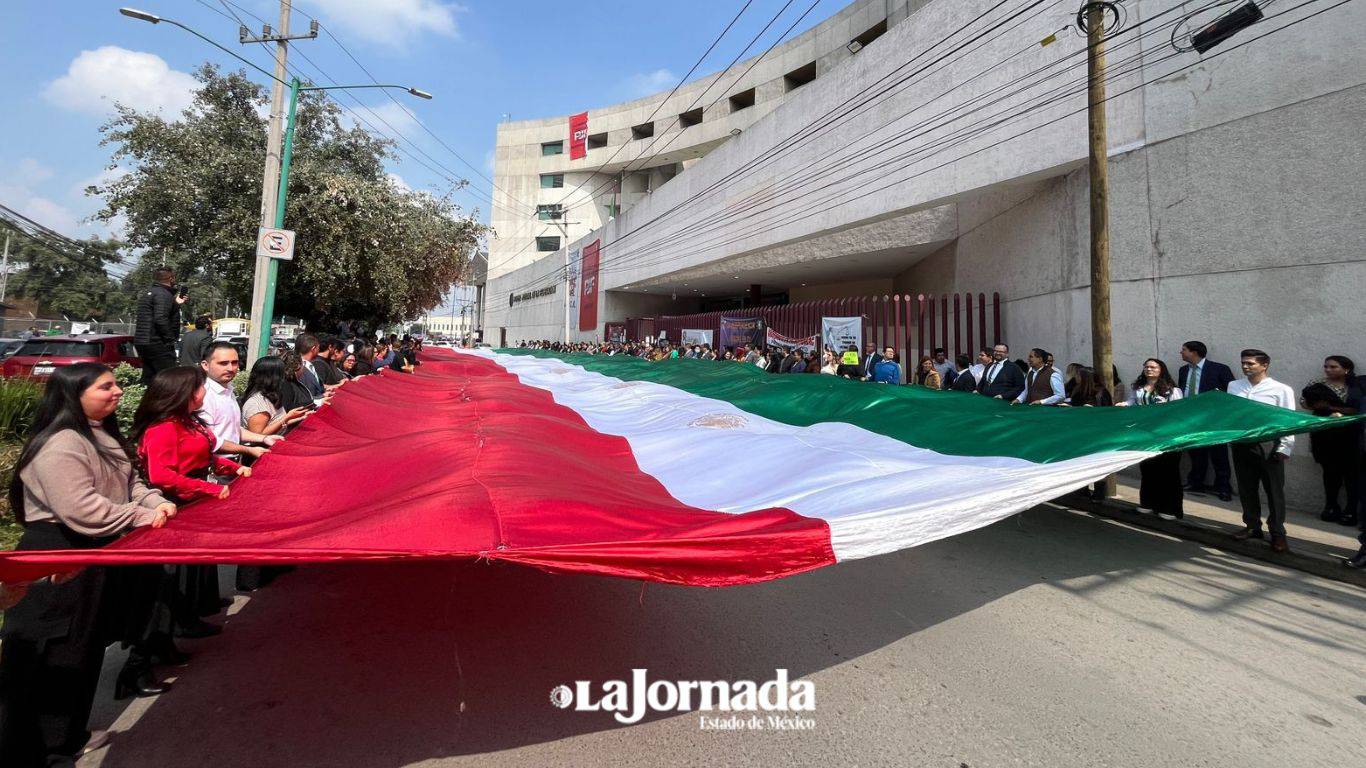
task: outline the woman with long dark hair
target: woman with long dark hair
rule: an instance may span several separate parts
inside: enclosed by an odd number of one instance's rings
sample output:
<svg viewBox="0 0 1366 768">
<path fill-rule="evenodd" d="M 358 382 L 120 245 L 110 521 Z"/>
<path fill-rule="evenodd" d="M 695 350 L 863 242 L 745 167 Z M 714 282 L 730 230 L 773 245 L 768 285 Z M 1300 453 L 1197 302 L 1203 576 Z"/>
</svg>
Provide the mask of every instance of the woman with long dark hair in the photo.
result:
<svg viewBox="0 0 1366 768">
<path fill-rule="evenodd" d="M 1179 452 L 1169 452 L 1140 462 L 1140 510 L 1149 510 L 1158 516 L 1167 515 L 1177 518 L 1183 518 L 1183 495 Z M 1150 358 L 1145 360 L 1140 374 L 1132 384 L 1132 390 L 1123 406 L 1145 406 L 1158 405 L 1182 399 L 1182 392 L 1176 385 L 1165 363 L 1158 359 Z"/>
<path fill-rule="evenodd" d="M 252 431 L 265 435 L 280 434 L 299 422 L 311 411 L 306 407 L 298 407 L 288 410 L 284 409 L 285 365 L 281 358 L 273 356 L 259 358 L 252 367 L 244 393 L 240 400 L 243 426 Z"/>
<path fill-rule="evenodd" d="M 206 374 L 200 367 L 178 367 L 159 373 L 149 386 L 134 415 L 130 439 L 136 442 L 140 467 L 148 483 L 181 504 L 204 498 L 227 498 L 229 486 L 210 481 L 209 475 L 230 476 L 249 476 L 251 469 L 214 454 L 220 441 L 197 414 L 204 402 Z M 143 645 L 149 649 L 166 648 L 169 655 L 179 660 L 184 657 L 168 643 L 171 632 L 181 637 L 200 638 L 218 634 L 222 628 L 202 620 L 222 610 L 217 565 L 177 565 L 172 568 L 170 581 L 163 585 L 162 603 L 169 613 L 148 630 L 149 642 Z M 130 653 L 130 663 L 141 654 Z"/>
<path fill-rule="evenodd" d="M 23 766 L 68 763 L 107 740 L 107 734 L 90 734 L 87 726 L 106 646 L 120 637 L 132 606 L 122 578 L 125 568 L 91 567 L 27 584 L 9 584 L 0 589 L 0 608 L 6 609 L 0 652 L 0 766 Z M 122 438 L 115 413 L 122 394 L 109 368 L 93 362 L 59 366 L 48 380 L 37 416 L 16 465 L 9 489 L 10 508 L 24 529 L 17 550 L 102 548 L 136 526 L 163 526 L 176 513 L 176 506 L 138 478 L 128 443 Z"/>
<path fill-rule="evenodd" d="M 1311 456 L 1321 466 L 1325 500 L 1320 519 L 1345 525 L 1357 525 L 1360 492 L 1357 473 L 1361 460 L 1361 424 L 1355 423 L 1347 426 L 1310 433 Z M 1323 377 L 1310 382 L 1301 392 L 1301 406 L 1320 416 L 1340 416 L 1358 413 L 1366 396 L 1357 382 L 1354 363 L 1349 357 L 1331 354 L 1323 361 Z M 1345 490 L 1345 507 L 1339 504 L 1340 493 Z"/>
</svg>

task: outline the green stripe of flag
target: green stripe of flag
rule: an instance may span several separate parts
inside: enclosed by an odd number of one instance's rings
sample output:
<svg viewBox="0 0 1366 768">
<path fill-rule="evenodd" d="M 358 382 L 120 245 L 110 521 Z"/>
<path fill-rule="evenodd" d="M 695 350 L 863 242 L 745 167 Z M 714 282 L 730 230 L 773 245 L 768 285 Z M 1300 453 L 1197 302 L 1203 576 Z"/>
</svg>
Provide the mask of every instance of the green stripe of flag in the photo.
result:
<svg viewBox="0 0 1366 768">
<path fill-rule="evenodd" d="M 1055 462 L 1107 451 L 1128 450 L 1162 452 L 1233 442 L 1262 441 L 1285 435 L 1344 425 L 1347 420 L 1316 417 L 1215 392 L 1163 405 L 1123 408 L 1062 408 L 1015 405 L 969 393 L 933 391 L 921 387 L 872 384 L 821 374 L 773 375 L 749 364 L 683 359 L 652 362 L 633 357 L 558 353 L 544 350 L 500 349 L 500 353 L 559 359 L 597 373 L 627 381 L 644 381 L 670 386 L 698 396 L 729 402 L 742 410 L 795 427 L 839 420 L 920 447 L 951 455 L 1013 457 L 1035 462 Z"/>
</svg>

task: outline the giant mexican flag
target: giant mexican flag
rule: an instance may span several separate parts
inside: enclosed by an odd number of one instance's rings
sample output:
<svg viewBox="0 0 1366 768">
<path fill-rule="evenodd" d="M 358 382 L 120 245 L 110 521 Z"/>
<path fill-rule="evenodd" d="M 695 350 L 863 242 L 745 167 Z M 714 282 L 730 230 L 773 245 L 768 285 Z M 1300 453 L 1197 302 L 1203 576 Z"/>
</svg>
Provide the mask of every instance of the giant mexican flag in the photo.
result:
<svg viewBox="0 0 1366 768">
<path fill-rule="evenodd" d="M 1076 409 L 1020 407 L 968 394 L 854 382 L 823 375 L 769 375 L 752 366 L 689 359 L 650 363 L 640 359 L 508 350 L 452 353 L 433 349 L 415 375 L 387 372 L 352 382 L 256 465 L 254 476 L 234 482 L 230 498 L 191 504 L 161 530 L 140 529 L 101 550 L 0 553 L 0 580 L 26 579 L 79 565 L 151 562 L 286 563 L 367 560 L 478 558 L 522 563 L 557 571 L 586 572 L 692 585 L 731 585 L 777 578 L 848 560 L 901 550 L 990 524 L 1164 451 L 1290 434 L 1342 423 L 1213 393 L 1167 405 L 1138 408 Z"/>
</svg>

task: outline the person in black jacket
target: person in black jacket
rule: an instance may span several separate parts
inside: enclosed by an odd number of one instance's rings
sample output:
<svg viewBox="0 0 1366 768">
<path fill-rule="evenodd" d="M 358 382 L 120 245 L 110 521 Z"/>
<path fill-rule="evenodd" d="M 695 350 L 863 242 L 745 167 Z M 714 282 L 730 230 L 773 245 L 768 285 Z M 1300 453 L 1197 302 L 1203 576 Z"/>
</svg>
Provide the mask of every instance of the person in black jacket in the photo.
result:
<svg viewBox="0 0 1366 768">
<path fill-rule="evenodd" d="M 158 372 L 177 366 L 176 344 L 181 326 L 180 306 L 185 302 L 186 297 L 177 295 L 174 289 L 174 272 L 168 267 L 160 267 L 153 271 L 154 284 L 139 298 L 137 310 L 134 341 L 138 354 L 142 361 L 142 382 L 148 385 Z"/>
<path fill-rule="evenodd" d="M 1186 398 L 1213 391 L 1225 391 L 1235 379 L 1229 367 L 1220 363 L 1206 359 L 1207 346 L 1201 341 L 1188 341 L 1181 347 L 1180 354 L 1185 363 L 1179 370 L 1177 379 L 1178 385 Z M 1209 492 L 1210 488 L 1205 482 L 1210 464 L 1214 466 L 1214 491 L 1221 501 L 1231 500 L 1231 478 L 1229 454 L 1227 446 L 1220 445 L 1188 450 L 1191 466 L 1186 480 L 1185 491 L 1195 493 Z M 1195 385 L 1194 390 L 1188 385 L 1193 381 Z"/>
<path fill-rule="evenodd" d="M 977 393 L 1011 402 L 1018 397 L 1025 387 L 1024 375 L 1020 368 L 1008 359 L 1009 349 L 1007 344 L 997 342 L 992 351 L 993 362 L 985 368 L 977 387 Z"/>
</svg>

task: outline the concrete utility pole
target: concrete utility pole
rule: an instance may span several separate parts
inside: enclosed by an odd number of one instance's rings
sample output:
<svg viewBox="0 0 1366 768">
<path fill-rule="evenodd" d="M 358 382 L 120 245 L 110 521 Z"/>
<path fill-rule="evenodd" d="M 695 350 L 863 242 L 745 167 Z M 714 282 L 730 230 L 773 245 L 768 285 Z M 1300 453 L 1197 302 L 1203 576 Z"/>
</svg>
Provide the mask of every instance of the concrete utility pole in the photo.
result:
<svg viewBox="0 0 1366 768">
<path fill-rule="evenodd" d="M 0 302 L 3 302 L 7 292 L 8 272 L 8 262 L 10 242 L 10 236 L 7 232 L 3 252 L 3 259 L 0 263 Z"/>
<path fill-rule="evenodd" d="M 276 40 L 275 70 L 263 181 L 260 220 L 260 227 L 274 227 L 281 159 L 285 106 L 285 84 L 289 76 L 286 64 L 291 11 L 291 0 L 281 0 L 278 36 Z M 261 332 L 263 325 L 268 327 L 272 319 L 264 316 L 268 280 L 272 259 L 259 256 L 255 260 L 255 266 L 250 317 L 251 329 L 249 336 L 248 361 L 253 362 L 263 354 L 261 339 L 270 337 Z"/>
<path fill-rule="evenodd" d="M 1109 4 L 1104 2 L 1089 2 L 1083 6 L 1088 46 L 1088 114 L 1089 136 L 1091 311 L 1093 368 L 1108 388 L 1113 388 L 1113 358 L 1110 289 L 1110 260 L 1109 237 L 1107 130 L 1105 110 L 1106 91 L 1104 82 L 1105 64 L 1104 47 L 1105 17 Z M 1115 495 L 1115 478 L 1111 476 L 1105 480 L 1106 497 Z M 1117 401 L 1120 393 L 1112 392 Z"/>
</svg>

